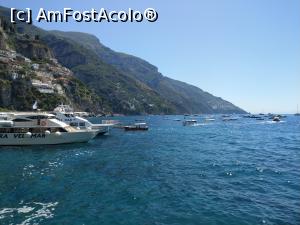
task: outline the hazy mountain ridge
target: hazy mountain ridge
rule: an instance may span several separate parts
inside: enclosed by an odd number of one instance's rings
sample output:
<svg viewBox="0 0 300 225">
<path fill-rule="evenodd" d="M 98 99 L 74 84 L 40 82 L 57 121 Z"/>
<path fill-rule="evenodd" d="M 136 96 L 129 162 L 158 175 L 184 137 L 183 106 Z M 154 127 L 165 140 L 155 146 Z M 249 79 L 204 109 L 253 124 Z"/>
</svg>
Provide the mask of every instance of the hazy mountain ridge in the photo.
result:
<svg viewBox="0 0 300 225">
<path fill-rule="evenodd" d="M 41 38 L 53 51 L 59 61 L 65 66 L 71 69 L 74 73 L 76 77 L 93 89 L 96 93 L 104 98 L 113 110 L 113 112 L 129 114 L 152 113 L 160 113 L 175 112 L 171 105 L 150 88 L 137 80 L 120 72 L 112 66 L 104 62 L 94 53 L 69 39 L 59 37 L 51 34 L 52 35 L 46 35 Z"/>
<path fill-rule="evenodd" d="M 115 67 L 122 72 L 137 79 L 151 88 L 161 95 L 165 99 L 172 103 L 176 109 L 176 112 L 181 113 L 244 113 L 244 111 L 231 103 L 222 99 L 223 98 L 216 97 L 206 92 L 195 86 L 179 81 L 164 76 L 159 72 L 157 67 L 140 58 L 123 53 L 116 52 L 100 43 L 97 37 L 92 35 L 79 32 L 73 32 L 51 31 L 55 35 L 71 39 L 79 44 L 96 53 L 101 60 Z"/>
</svg>

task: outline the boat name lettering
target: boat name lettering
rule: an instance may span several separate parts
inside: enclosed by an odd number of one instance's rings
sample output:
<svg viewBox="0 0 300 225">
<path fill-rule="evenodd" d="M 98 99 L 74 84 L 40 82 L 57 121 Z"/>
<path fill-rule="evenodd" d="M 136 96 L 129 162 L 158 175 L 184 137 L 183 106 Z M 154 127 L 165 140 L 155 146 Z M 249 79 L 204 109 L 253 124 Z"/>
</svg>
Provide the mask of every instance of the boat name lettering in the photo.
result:
<svg viewBox="0 0 300 225">
<path fill-rule="evenodd" d="M 45 138 L 45 134 L 33 134 L 32 133 L 31 138 Z"/>
<path fill-rule="evenodd" d="M 8 138 L 8 135 L 6 134 L 0 134 L 0 137 L 1 139 Z"/>
<path fill-rule="evenodd" d="M 27 138 L 26 134 L 20 133 L 16 133 L 18 134 L 14 134 L 13 137 L 13 138 L 18 139 L 20 139 Z M 32 135 L 28 137 L 32 138 L 44 138 L 47 136 L 44 134 L 36 133 L 38 134 L 30 134 Z M 6 139 L 8 138 L 8 134 L 0 134 L 0 139 Z"/>
<path fill-rule="evenodd" d="M 24 138 L 26 136 L 23 134 L 14 134 L 14 138 Z"/>
</svg>

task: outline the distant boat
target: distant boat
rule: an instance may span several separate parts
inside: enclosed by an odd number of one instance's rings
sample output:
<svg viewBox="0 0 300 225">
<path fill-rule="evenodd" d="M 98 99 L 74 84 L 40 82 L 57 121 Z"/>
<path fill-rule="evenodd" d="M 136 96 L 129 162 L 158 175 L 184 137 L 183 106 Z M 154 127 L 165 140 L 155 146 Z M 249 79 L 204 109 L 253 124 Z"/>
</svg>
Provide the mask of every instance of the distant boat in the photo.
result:
<svg viewBox="0 0 300 225">
<path fill-rule="evenodd" d="M 245 114 L 247 115 L 243 115 L 243 118 L 253 118 L 254 115 L 250 114 Z"/>
<path fill-rule="evenodd" d="M 184 121 L 183 122 L 183 126 L 192 126 L 196 124 L 197 124 L 197 120 L 186 120 Z"/>
<path fill-rule="evenodd" d="M 258 115 L 250 115 L 249 118 L 258 119 L 262 117 Z"/>
<path fill-rule="evenodd" d="M 273 119 L 276 117 L 280 118 L 278 119 L 285 118 L 286 118 L 286 115 L 282 115 L 279 114 L 275 115 L 274 115 L 270 118 Z"/>
<path fill-rule="evenodd" d="M 205 120 L 206 122 L 215 121 L 215 118 L 212 117 L 209 117 L 205 118 Z"/>
<path fill-rule="evenodd" d="M 227 117 L 230 117 L 232 115 L 224 114 L 221 116 L 225 118 Z"/>
<path fill-rule="evenodd" d="M 280 122 L 281 121 L 280 118 L 281 117 L 275 116 L 273 119 L 274 122 Z"/>
<path fill-rule="evenodd" d="M 222 119 L 224 122 L 229 121 L 235 121 L 239 119 L 236 117 L 225 117 Z"/>
<path fill-rule="evenodd" d="M 149 129 L 149 128 L 146 123 L 135 123 L 134 125 L 130 125 L 126 126 L 123 127 L 125 131 L 139 131 L 139 130 L 141 131 L 145 131 Z"/>
</svg>

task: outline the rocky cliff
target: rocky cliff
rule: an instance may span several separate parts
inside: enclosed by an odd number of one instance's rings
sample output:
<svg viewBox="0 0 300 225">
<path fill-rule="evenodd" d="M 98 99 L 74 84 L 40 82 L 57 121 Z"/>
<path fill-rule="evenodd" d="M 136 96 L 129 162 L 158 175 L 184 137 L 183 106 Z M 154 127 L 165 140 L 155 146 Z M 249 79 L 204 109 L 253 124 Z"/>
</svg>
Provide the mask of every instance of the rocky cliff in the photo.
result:
<svg viewBox="0 0 300 225">
<path fill-rule="evenodd" d="M 92 91 L 78 79 L 74 75 L 71 71 L 57 62 L 51 49 L 37 38 L 24 34 L 19 34 L 13 25 L 6 23 L 1 19 L 0 34 L 0 108 L 10 110 L 31 110 L 33 104 L 37 99 L 39 108 L 46 110 L 51 110 L 62 102 L 73 105 L 76 109 L 97 112 L 103 112 L 104 106 L 101 99 Z M 107 108 L 108 112 L 111 109 Z"/>
</svg>

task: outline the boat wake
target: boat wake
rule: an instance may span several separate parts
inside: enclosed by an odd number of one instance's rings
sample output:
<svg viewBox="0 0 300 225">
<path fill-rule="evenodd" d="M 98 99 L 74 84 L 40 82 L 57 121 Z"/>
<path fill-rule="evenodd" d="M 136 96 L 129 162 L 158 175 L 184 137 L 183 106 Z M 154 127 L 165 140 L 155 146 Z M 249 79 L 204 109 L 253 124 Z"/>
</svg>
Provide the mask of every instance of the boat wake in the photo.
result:
<svg viewBox="0 0 300 225">
<path fill-rule="evenodd" d="M 58 202 L 43 203 L 39 202 L 25 203 L 21 202 L 19 203 L 20 207 L 12 208 L 0 208 L 0 223 L 3 224 L 8 224 L 11 218 L 20 218 L 20 224 L 22 225 L 37 224 L 46 219 L 52 218 L 54 215 L 53 211 L 55 210 L 55 206 L 57 206 Z"/>
</svg>

